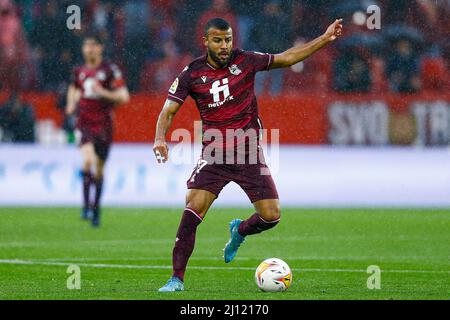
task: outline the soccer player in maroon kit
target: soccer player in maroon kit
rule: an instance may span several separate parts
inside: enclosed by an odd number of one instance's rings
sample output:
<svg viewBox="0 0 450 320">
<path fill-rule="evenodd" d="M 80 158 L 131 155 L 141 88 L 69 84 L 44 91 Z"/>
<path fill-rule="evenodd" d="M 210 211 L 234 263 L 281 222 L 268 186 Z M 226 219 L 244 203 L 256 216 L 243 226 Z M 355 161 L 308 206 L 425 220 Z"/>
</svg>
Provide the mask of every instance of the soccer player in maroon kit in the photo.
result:
<svg viewBox="0 0 450 320">
<path fill-rule="evenodd" d="M 66 112 L 69 116 L 73 115 L 78 107 L 78 117 L 76 127 L 81 133 L 80 149 L 83 157 L 82 173 L 83 187 L 83 199 L 82 218 L 87 220 L 92 217 L 91 224 L 96 227 L 100 224 L 100 200 L 102 192 L 104 168 L 112 142 L 113 128 L 112 113 L 115 106 L 129 101 L 129 93 L 120 70 L 116 65 L 103 59 L 103 45 L 100 38 L 93 33 L 84 37 L 82 47 L 82 53 L 84 60 L 84 65 L 74 68 L 71 81 L 68 90 Z M 95 186 L 94 200 L 91 205 L 90 193 L 91 185 Z"/>
<path fill-rule="evenodd" d="M 230 222 L 230 239 L 224 247 L 224 257 L 226 264 L 233 260 L 240 245 L 248 235 L 256 234 L 274 227 L 280 220 L 280 209 L 277 190 L 263 158 L 259 145 L 259 134 L 262 127 L 258 116 L 257 103 L 254 91 L 254 81 L 256 72 L 291 66 L 303 60 L 324 46 L 333 41 L 342 34 L 342 19 L 337 20 L 329 26 L 323 35 L 301 46 L 289 49 L 279 54 L 270 54 L 233 49 L 233 37 L 232 30 L 228 22 L 220 18 L 209 20 L 205 27 L 204 43 L 207 50 L 207 54 L 196 59 L 180 73 L 170 88 L 167 99 L 158 118 L 155 140 L 153 149 L 158 162 L 166 162 L 168 158 L 168 148 L 164 138 L 175 115 L 189 94 L 194 99 L 201 116 L 203 129 L 203 145 L 202 154 L 197 166 L 187 182 L 188 192 L 186 198 L 186 204 L 177 233 L 173 253 L 173 275 L 159 291 L 168 292 L 184 290 L 184 275 L 188 260 L 193 251 L 197 226 L 202 222 L 208 210 L 225 185 L 232 181 L 238 184 L 245 192 L 254 206 L 256 212 L 246 220 L 235 219 Z M 236 135 L 231 142 L 227 139 L 220 138 L 220 134 L 226 137 L 229 130 L 242 131 L 243 135 Z M 240 154 L 244 162 L 236 162 L 236 150 L 239 157 L 239 149 L 243 145 L 249 149 Z M 250 140 L 256 140 L 257 148 L 252 151 Z M 231 164 L 227 159 L 230 149 L 233 155 Z M 257 161 L 251 161 L 254 153 Z"/>
</svg>

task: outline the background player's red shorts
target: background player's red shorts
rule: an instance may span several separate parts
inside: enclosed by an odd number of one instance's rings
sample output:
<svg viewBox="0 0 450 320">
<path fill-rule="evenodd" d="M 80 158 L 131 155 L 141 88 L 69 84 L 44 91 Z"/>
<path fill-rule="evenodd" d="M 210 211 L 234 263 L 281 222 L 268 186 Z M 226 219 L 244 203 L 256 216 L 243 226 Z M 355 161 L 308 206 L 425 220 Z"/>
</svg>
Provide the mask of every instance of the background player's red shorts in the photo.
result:
<svg viewBox="0 0 450 320">
<path fill-rule="evenodd" d="M 218 196 L 220 192 L 228 183 L 232 181 L 236 183 L 242 188 L 249 198 L 252 203 L 264 199 L 279 199 L 277 190 L 267 165 L 262 163 L 252 164 L 207 164 L 205 160 L 200 160 L 187 183 L 188 189 L 200 189 L 209 191 Z M 262 170 L 266 171 L 265 175 L 261 174 Z"/>
<path fill-rule="evenodd" d="M 80 145 L 83 145 L 87 143 L 93 143 L 95 151 L 97 155 L 101 160 L 106 161 L 109 154 L 110 148 L 112 141 L 113 136 L 112 134 L 112 130 L 107 128 L 100 130 L 96 130 L 86 126 L 82 127 L 78 127 L 81 133 L 81 140 Z"/>
</svg>

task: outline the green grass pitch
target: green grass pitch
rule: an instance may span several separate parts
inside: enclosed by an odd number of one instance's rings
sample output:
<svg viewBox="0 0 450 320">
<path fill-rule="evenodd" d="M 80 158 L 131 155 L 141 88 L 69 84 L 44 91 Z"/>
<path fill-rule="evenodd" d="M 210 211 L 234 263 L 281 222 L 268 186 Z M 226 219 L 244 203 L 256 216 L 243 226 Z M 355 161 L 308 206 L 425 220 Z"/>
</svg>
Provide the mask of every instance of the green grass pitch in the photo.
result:
<svg viewBox="0 0 450 320">
<path fill-rule="evenodd" d="M 221 251 L 229 237 L 228 222 L 235 217 L 245 218 L 252 213 L 252 209 L 227 209 L 213 207 L 198 229 L 196 247 L 188 266 L 184 292 L 160 294 L 156 291 L 171 275 L 171 253 L 181 213 L 181 209 L 160 209 L 104 208 L 101 229 L 94 229 L 79 217 L 79 210 L 74 208 L 0 208 L 0 300 L 9 299 L 253 299 L 450 299 L 450 210 L 404 209 L 284 209 L 282 219 L 277 227 L 264 233 L 248 237 L 232 263 L 224 264 Z M 288 291 L 281 293 L 261 293 L 254 282 L 254 270 L 264 258 L 277 257 L 286 261 L 293 270 L 293 284 Z M 81 290 L 67 290 L 67 267 L 71 264 L 79 265 L 81 272 Z M 381 268 L 381 289 L 368 290 L 367 285 L 367 267 L 375 264 Z"/>
</svg>

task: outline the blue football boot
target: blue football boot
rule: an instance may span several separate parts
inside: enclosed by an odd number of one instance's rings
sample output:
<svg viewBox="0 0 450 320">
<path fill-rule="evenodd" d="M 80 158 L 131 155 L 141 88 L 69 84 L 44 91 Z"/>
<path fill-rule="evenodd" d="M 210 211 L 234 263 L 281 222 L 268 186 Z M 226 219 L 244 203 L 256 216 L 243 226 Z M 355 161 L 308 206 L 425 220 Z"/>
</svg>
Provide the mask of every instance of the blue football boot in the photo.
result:
<svg viewBox="0 0 450 320">
<path fill-rule="evenodd" d="M 241 224 L 243 220 L 239 219 L 235 219 L 230 222 L 230 239 L 226 244 L 224 250 L 224 257 L 225 263 L 228 263 L 232 261 L 236 255 L 238 250 L 240 246 L 244 241 L 245 237 L 240 235 L 238 231 L 238 228 L 240 224 Z"/>
<path fill-rule="evenodd" d="M 168 292 L 183 291 L 184 289 L 184 285 L 182 281 L 179 278 L 175 277 L 171 277 L 165 285 L 158 290 L 160 292 Z"/>
</svg>

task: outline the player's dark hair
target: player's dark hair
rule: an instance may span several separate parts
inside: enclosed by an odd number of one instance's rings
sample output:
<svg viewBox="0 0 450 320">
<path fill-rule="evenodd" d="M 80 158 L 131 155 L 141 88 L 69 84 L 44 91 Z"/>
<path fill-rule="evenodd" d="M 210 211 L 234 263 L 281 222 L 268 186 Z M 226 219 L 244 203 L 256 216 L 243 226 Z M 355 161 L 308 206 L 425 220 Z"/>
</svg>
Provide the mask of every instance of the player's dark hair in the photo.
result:
<svg viewBox="0 0 450 320">
<path fill-rule="evenodd" d="M 87 32 L 83 37 L 83 43 L 88 40 L 94 40 L 97 44 L 102 45 L 104 45 L 103 39 L 101 37 L 98 33 L 92 32 Z"/>
<path fill-rule="evenodd" d="M 227 30 L 231 27 L 229 23 L 225 20 L 221 18 L 212 18 L 214 19 L 210 19 L 206 24 L 204 28 L 204 32 L 205 36 L 208 34 L 208 30 L 211 28 L 217 29 L 222 31 L 226 31 Z"/>
</svg>

